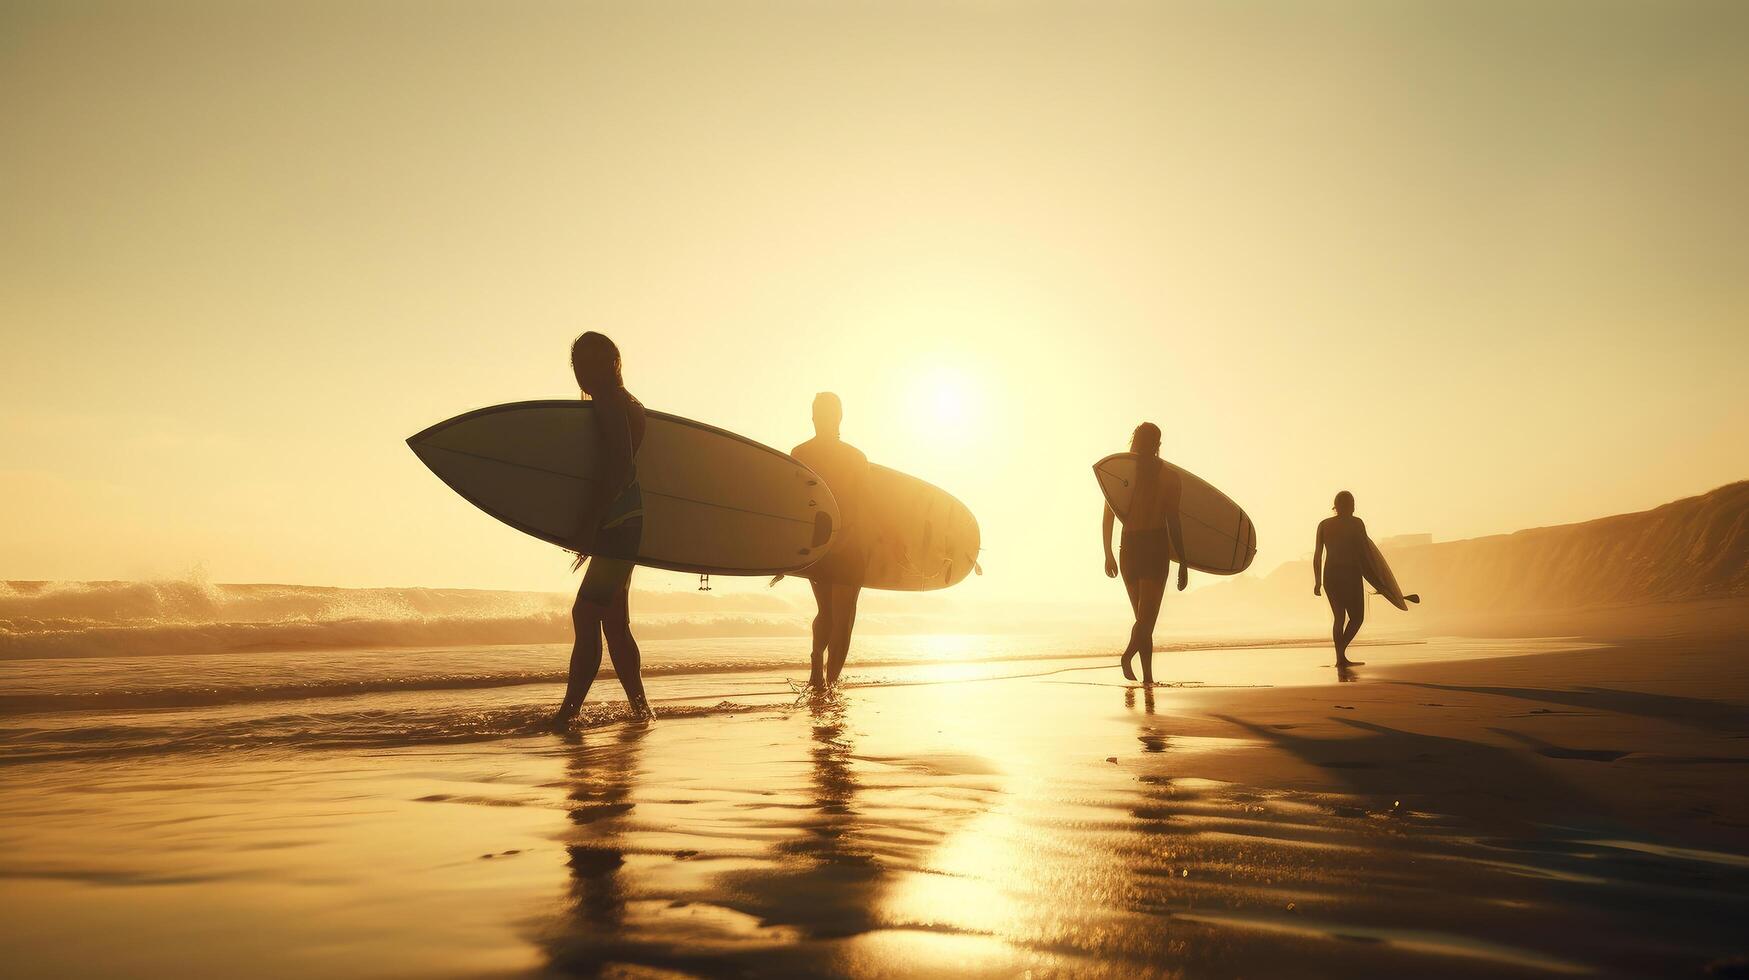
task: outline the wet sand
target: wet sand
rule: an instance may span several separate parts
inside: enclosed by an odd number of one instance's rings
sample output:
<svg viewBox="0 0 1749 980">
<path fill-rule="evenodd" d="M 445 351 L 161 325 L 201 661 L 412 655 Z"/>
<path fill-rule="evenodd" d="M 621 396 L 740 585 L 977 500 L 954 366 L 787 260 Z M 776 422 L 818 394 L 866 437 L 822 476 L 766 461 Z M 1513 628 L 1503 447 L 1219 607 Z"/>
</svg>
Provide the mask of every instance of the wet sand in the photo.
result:
<svg viewBox="0 0 1749 980">
<path fill-rule="evenodd" d="M 1749 953 L 1741 928 L 1749 909 L 1749 680 L 1740 631 L 1552 643 L 1499 640 L 1448 661 L 1415 646 L 1356 649 L 1370 664 L 1340 685 L 1317 649 L 1254 654 L 1305 660 L 1293 687 L 1126 687 L 1113 665 L 1035 660 L 962 678 L 888 676 L 828 703 L 795 703 L 769 676 L 749 677 L 738 710 L 601 726 L 580 733 L 378 748 L 247 749 L 0 766 L 0 945 L 11 975 L 520 975 L 1051 973 L 1083 975 L 1695 975 Z M 1203 684 L 1269 681 L 1244 651 L 1161 655 L 1158 676 Z"/>
</svg>

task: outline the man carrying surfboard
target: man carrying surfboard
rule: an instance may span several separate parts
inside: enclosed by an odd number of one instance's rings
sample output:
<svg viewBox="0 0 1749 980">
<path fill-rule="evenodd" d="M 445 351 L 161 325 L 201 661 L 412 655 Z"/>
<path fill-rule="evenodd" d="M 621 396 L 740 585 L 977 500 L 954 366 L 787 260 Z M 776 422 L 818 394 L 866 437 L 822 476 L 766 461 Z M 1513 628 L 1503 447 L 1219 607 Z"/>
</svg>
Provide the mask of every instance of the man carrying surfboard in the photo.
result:
<svg viewBox="0 0 1749 980">
<path fill-rule="evenodd" d="M 836 394 L 824 392 L 817 394 L 812 405 L 815 437 L 795 447 L 791 454 L 823 478 L 838 502 L 841 526 L 827 556 L 807 569 L 818 610 L 812 625 L 810 688 L 819 691 L 836 684 L 847 658 L 859 595 L 866 576 L 868 560 L 861 519 L 870 466 L 864 453 L 841 440 L 842 402 Z"/>
<path fill-rule="evenodd" d="M 1183 485 L 1177 471 L 1160 460 L 1161 429 L 1146 421 L 1137 426 L 1132 435 L 1131 451 L 1137 458 L 1135 485 L 1130 506 L 1124 518 L 1119 557 L 1112 553 L 1112 534 L 1116 515 L 1109 502 L 1103 507 L 1102 530 L 1107 577 L 1116 577 L 1121 573 L 1136 618 L 1120 662 L 1125 679 L 1137 680 L 1131 666 L 1131 657 L 1141 656 L 1143 684 L 1152 684 L 1153 633 L 1162 603 L 1172 554 L 1184 554 L 1180 510 Z M 1187 566 L 1180 562 L 1176 587 L 1181 591 L 1187 587 Z"/>
<path fill-rule="evenodd" d="M 602 480 L 588 482 L 574 546 L 579 555 L 573 569 L 589 562 L 572 611 L 575 637 L 566 693 L 553 721 L 565 727 L 577 716 L 601 665 L 603 636 L 613 665 L 634 715 L 647 717 L 652 715 L 641 679 L 641 655 L 629 625 L 629 585 L 642 535 L 643 515 L 642 494 L 636 471 L 636 454 L 643 441 L 646 424 L 643 404 L 624 387 L 620 354 L 616 345 L 602 333 L 586 332 L 575 340 L 570 351 L 574 375 L 584 397 L 591 401 L 603 455 Z"/>
<path fill-rule="evenodd" d="M 1325 592 L 1333 615 L 1332 635 L 1336 653 L 1336 666 L 1339 670 L 1365 663 L 1347 659 L 1346 652 L 1364 622 L 1365 612 L 1363 573 L 1368 537 L 1364 522 L 1354 516 L 1355 502 L 1351 492 L 1344 490 L 1335 495 L 1333 505 L 1337 515 L 1325 519 L 1318 525 L 1313 559 L 1314 595 Z"/>
<path fill-rule="evenodd" d="M 1345 490 L 1338 493 L 1333 502 L 1336 515 L 1321 522 L 1318 528 L 1313 561 L 1315 597 L 1322 591 L 1326 594 L 1333 614 L 1332 634 L 1337 656 L 1338 671 L 1365 663 L 1346 658 L 1346 650 L 1352 643 L 1365 619 L 1365 585 L 1369 584 L 1395 607 L 1407 611 L 1409 604 L 1421 602 L 1420 594 L 1404 594 L 1384 556 L 1368 535 L 1364 523 L 1354 515 L 1355 503 L 1352 493 Z"/>
</svg>

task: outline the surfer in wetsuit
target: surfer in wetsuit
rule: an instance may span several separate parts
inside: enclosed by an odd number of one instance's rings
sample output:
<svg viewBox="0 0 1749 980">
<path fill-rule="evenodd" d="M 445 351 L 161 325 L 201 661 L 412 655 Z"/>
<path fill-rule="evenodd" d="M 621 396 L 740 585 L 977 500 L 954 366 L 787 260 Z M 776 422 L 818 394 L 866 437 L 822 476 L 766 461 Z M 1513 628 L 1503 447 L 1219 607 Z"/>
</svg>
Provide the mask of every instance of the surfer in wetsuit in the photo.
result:
<svg viewBox="0 0 1749 980">
<path fill-rule="evenodd" d="M 585 332 L 573 342 L 571 356 L 575 377 L 584 397 L 591 402 L 603 455 L 603 479 L 585 484 L 585 497 L 574 545 L 579 554 L 572 570 L 589 563 L 572 610 L 575 638 L 566 693 L 554 720 L 561 728 L 576 718 L 599 670 L 604 635 L 611 661 L 635 716 L 652 716 L 641 679 L 641 656 L 629 624 L 629 585 L 641 541 L 643 509 L 635 456 L 643 440 L 646 422 L 643 404 L 624 388 L 619 349 L 607 336 L 596 332 Z"/>
<path fill-rule="evenodd" d="M 1152 673 L 1153 633 L 1162 602 L 1174 544 L 1183 542 L 1180 512 L 1182 486 L 1178 473 L 1159 459 L 1161 429 L 1146 421 L 1134 429 L 1130 451 L 1137 455 L 1137 481 L 1128 515 L 1124 518 L 1119 556 L 1112 554 L 1112 532 L 1116 516 L 1108 503 L 1102 511 L 1102 533 L 1107 577 L 1116 577 L 1121 573 L 1136 619 L 1120 663 L 1125 679 L 1136 680 L 1130 659 L 1140 653 L 1143 684 L 1154 684 Z M 1187 587 L 1187 568 L 1180 562 L 1176 587 L 1182 591 Z"/>
<path fill-rule="evenodd" d="M 1334 498 L 1335 516 L 1325 519 L 1318 525 L 1313 559 L 1314 595 L 1326 594 L 1333 616 L 1332 636 L 1336 652 L 1336 666 L 1339 670 L 1365 663 L 1347 659 L 1346 652 L 1364 622 L 1365 606 L 1363 579 L 1363 561 L 1368 538 L 1364 523 L 1354 515 L 1355 504 L 1353 494 L 1343 489 Z"/>
<path fill-rule="evenodd" d="M 867 570 L 867 551 L 860 520 L 869 467 L 865 454 L 840 439 L 843 410 L 838 395 L 824 391 L 816 395 L 812 406 L 816 437 L 796 446 L 791 454 L 823 478 L 838 503 L 841 526 L 827 556 L 807 569 L 818 609 L 812 625 L 810 687 L 818 692 L 836 684 L 846 661 L 860 593 Z"/>
</svg>

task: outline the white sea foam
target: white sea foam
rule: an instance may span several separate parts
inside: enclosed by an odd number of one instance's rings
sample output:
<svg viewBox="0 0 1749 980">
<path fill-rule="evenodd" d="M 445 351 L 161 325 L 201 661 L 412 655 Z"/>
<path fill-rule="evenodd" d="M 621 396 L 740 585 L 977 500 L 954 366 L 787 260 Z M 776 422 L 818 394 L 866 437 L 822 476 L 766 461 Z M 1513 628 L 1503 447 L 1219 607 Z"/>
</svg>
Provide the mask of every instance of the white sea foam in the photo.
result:
<svg viewBox="0 0 1749 980">
<path fill-rule="evenodd" d="M 432 646 L 521 644 L 567 642 L 571 637 L 570 598 L 560 594 L 413 588 L 350 589 L 279 585 L 220 585 L 176 582 L 0 582 L 0 660 Z M 777 597 L 740 595 L 722 602 L 681 593 L 640 593 L 633 599 L 640 616 L 640 634 L 651 637 L 790 636 L 804 633 L 807 617 Z"/>
</svg>

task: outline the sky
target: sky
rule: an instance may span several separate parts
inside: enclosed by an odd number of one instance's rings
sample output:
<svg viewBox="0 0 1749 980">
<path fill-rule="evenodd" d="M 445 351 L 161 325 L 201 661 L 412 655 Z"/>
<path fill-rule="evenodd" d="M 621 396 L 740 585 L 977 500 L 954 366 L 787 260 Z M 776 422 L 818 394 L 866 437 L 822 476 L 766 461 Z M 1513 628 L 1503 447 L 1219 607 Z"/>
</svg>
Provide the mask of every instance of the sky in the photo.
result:
<svg viewBox="0 0 1749 980">
<path fill-rule="evenodd" d="M 627 384 L 649 407 L 705 421 L 787 450 L 807 437 L 814 392 L 842 395 L 845 437 L 877 461 L 938 483 L 979 516 L 985 572 L 957 589 L 1004 601 L 1105 596 L 1093 464 L 1146 419 L 1165 429 L 1163 454 L 1235 497 L 1259 527 L 1258 572 L 1305 554 L 1336 490 L 1351 489 L 1374 536 L 1425 531 L 1445 540 L 1638 510 L 1749 476 L 1749 5 L 1734 2 L 966 3 L 5 2 L 0 4 L 0 532 L 0 579 L 203 577 L 221 581 L 561 590 L 574 587 L 565 556 L 480 514 L 427 473 L 402 440 L 435 421 L 497 402 L 574 395 L 567 345 L 581 329 L 604 330 L 622 346 Z M 644 584 L 685 588 L 687 576 L 646 572 Z"/>
</svg>

